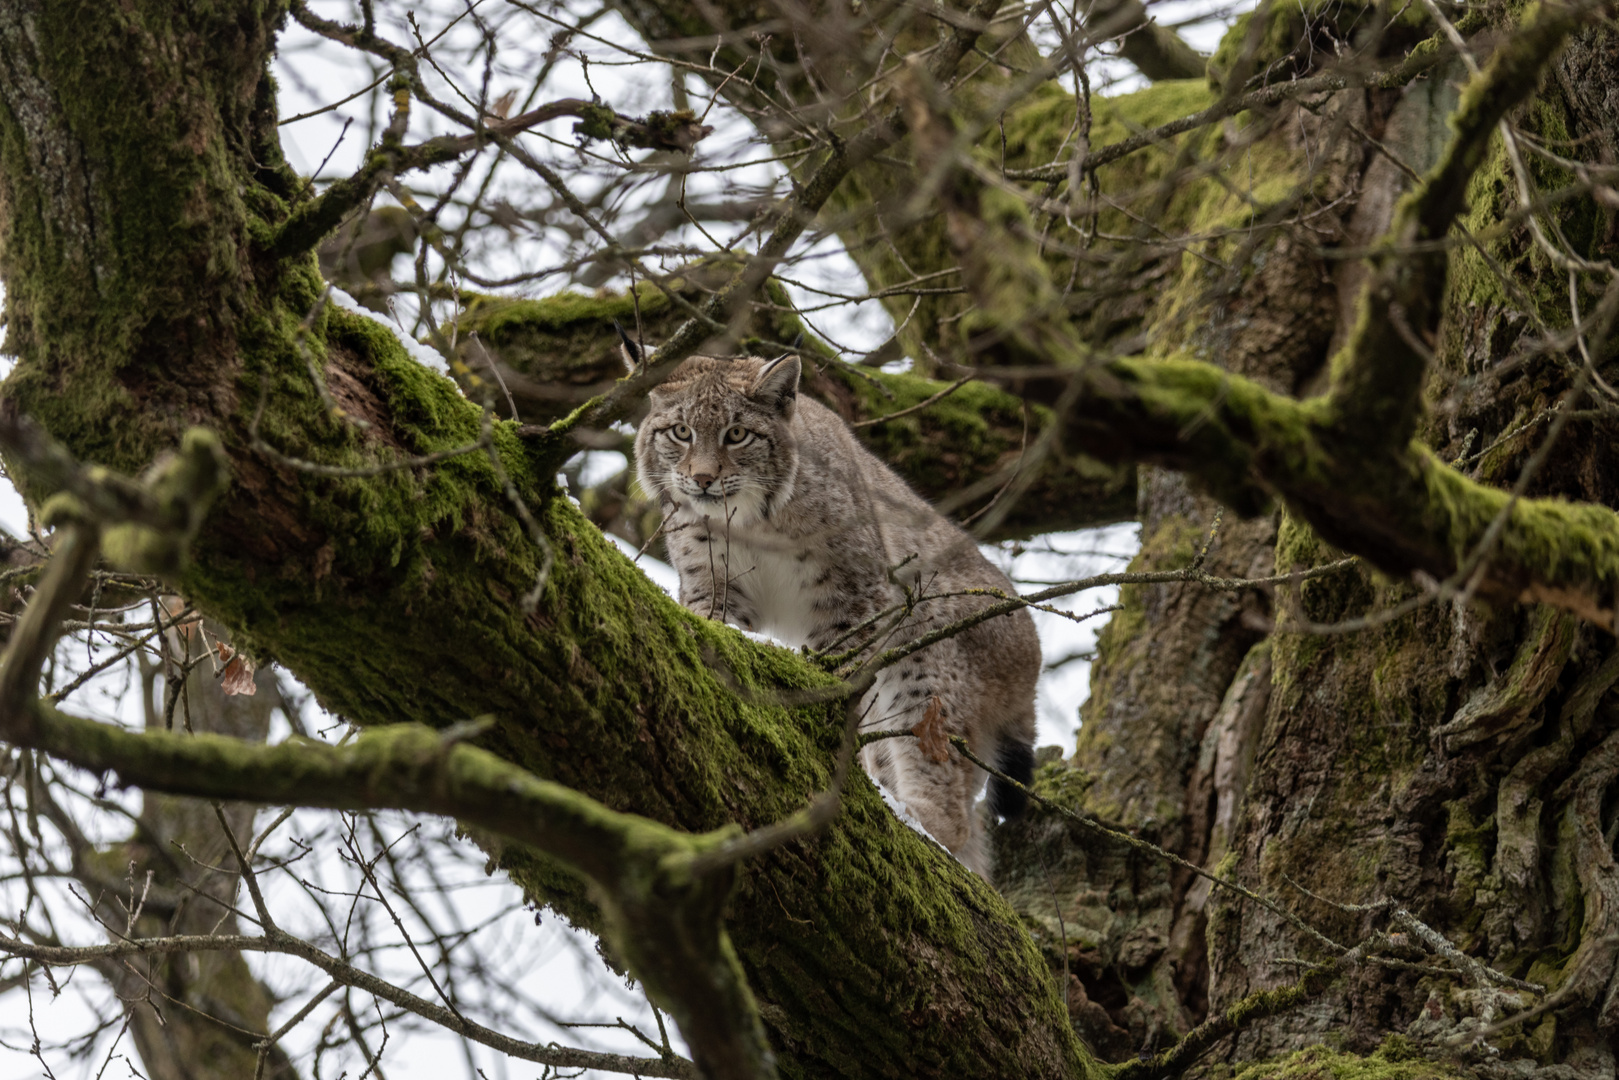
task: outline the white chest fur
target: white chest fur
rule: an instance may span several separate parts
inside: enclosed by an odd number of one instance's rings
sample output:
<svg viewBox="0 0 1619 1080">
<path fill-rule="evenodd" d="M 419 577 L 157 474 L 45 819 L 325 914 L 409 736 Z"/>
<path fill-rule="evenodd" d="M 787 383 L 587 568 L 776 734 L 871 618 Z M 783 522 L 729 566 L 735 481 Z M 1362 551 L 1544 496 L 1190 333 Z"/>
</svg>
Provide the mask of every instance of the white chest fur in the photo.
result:
<svg viewBox="0 0 1619 1080">
<path fill-rule="evenodd" d="M 769 528 L 761 530 L 734 531 L 730 539 L 728 563 L 730 586 L 739 590 L 752 609 L 757 624 L 752 629 L 768 634 L 794 649 L 806 643 L 816 629 L 817 582 L 825 571 L 814 557 L 800 557 L 805 553 Z"/>
<path fill-rule="evenodd" d="M 714 561 L 724 577 L 721 589 L 731 589 L 747 602 L 726 604 L 731 609 L 754 617 L 750 629 L 765 633 L 793 649 L 807 642 L 816 629 L 816 601 L 826 568 L 801 546 L 761 521 L 748 528 L 731 528 L 728 535 L 716 528 L 711 540 Z"/>
</svg>

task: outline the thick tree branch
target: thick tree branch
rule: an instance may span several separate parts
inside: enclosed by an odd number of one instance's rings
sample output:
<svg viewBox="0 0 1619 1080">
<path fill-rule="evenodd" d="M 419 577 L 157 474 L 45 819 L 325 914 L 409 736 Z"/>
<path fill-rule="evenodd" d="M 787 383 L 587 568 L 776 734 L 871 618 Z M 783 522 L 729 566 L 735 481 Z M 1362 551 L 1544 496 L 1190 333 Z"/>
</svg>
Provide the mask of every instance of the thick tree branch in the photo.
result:
<svg viewBox="0 0 1619 1080">
<path fill-rule="evenodd" d="M 1089 26 L 1107 23 L 1111 34 L 1119 34 L 1119 55 L 1134 65 L 1149 81 L 1202 78 L 1208 61 L 1172 30 L 1152 20 L 1141 0 L 1114 0 L 1114 2 L 1093 5 L 1088 21 Z"/>
<path fill-rule="evenodd" d="M 1006 390 L 971 380 L 944 395 L 951 384 L 875 371 L 854 371 L 817 345 L 812 335 L 805 345 L 806 374 L 802 389 L 849 421 L 862 441 L 931 502 L 939 503 L 988 480 L 998 489 L 1017 466 L 1026 429 L 1049 422 L 1044 408 L 1026 417 L 1022 399 Z M 609 389 L 624 371 L 613 322 L 636 323 L 649 346 L 675 331 L 683 316 L 659 291 L 645 285 L 635 294 L 583 296 L 568 293 L 533 301 L 478 296 L 458 318 L 459 359 L 469 373 L 484 377 L 495 364 L 497 380 L 509 389 L 523 421 L 543 425 Z M 1050 454 L 1036 465 L 1024 465 L 1022 494 L 990 538 L 1019 537 L 1128 520 L 1135 514 L 1134 469 L 1078 454 Z M 805 329 L 773 285 L 766 285 L 771 302 L 756 301 L 742 330 L 744 339 L 759 337 L 771 343 L 790 342 Z M 596 523 L 641 545 L 652 532 L 619 518 L 628 505 L 635 520 L 657 508 L 628 502 L 623 480 L 584 505 Z M 718 268 L 695 266 L 664 284 L 700 303 Z M 596 429 L 575 431 L 580 444 L 606 449 Z M 526 436 L 545 436 L 543 427 L 519 429 Z M 964 514 L 984 504 L 982 498 L 965 503 Z"/>
<path fill-rule="evenodd" d="M 464 742 L 491 725 L 465 725 L 438 732 L 416 723 L 381 727 L 340 748 L 300 739 L 268 746 L 220 736 L 155 730 L 135 732 L 64 713 L 37 697 L 39 679 L 69 605 L 79 597 L 95 562 L 101 529 L 126 524 L 120 517 L 94 518 L 75 495 L 58 495 L 41 515 L 60 528 L 55 556 L 0 659 L 0 740 L 50 754 L 94 773 L 115 773 L 122 784 L 187 796 L 338 809 L 395 808 L 448 815 L 549 853 L 597 883 L 610 941 L 679 1024 L 704 1077 L 752 1080 L 774 1076 L 774 1060 L 743 971 L 720 920 L 734 882 L 736 858 L 715 856 L 732 850 L 741 830 L 733 826 L 694 836 L 636 815 L 621 813 Z M 220 491 L 219 450 L 214 437 L 199 431 L 188 434 L 184 453 L 138 486 L 149 502 L 172 509 L 188 504 L 170 542 L 180 542 Z M 122 495 L 132 483 L 98 470 L 81 473 L 67 486 L 89 494 L 104 484 Z M 0 443 L 13 450 L 25 440 L 45 441 L 43 434 L 23 424 L 0 430 Z M 58 463 L 63 453 L 48 447 L 36 456 Z M 831 812 L 823 806 L 811 821 L 824 826 Z M 112 506 L 112 499 L 88 496 L 93 505 Z"/>
</svg>

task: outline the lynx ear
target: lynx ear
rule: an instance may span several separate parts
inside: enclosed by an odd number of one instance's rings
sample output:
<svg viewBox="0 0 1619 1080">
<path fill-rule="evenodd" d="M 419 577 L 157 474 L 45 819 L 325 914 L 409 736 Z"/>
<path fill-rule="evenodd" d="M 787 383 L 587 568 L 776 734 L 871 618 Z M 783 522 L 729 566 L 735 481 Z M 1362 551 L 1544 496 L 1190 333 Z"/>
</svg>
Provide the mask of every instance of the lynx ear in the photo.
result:
<svg viewBox="0 0 1619 1080">
<path fill-rule="evenodd" d="M 795 401 L 801 373 L 801 363 L 796 355 L 789 354 L 765 364 L 756 379 L 750 396 L 784 410 Z"/>
<path fill-rule="evenodd" d="M 628 372 L 634 373 L 644 360 L 646 352 L 632 340 L 622 325 L 615 319 L 613 324 L 621 339 L 621 356 Z"/>
</svg>

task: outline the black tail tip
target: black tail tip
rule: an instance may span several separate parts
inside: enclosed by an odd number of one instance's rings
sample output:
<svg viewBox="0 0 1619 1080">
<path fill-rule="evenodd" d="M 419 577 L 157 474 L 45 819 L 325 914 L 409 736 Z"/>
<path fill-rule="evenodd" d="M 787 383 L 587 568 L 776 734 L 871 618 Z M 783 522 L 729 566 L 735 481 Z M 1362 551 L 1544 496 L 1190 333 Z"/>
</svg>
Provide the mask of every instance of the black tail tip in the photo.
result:
<svg viewBox="0 0 1619 1080">
<path fill-rule="evenodd" d="M 999 744 L 995 761 L 996 769 L 1026 787 L 1032 782 L 1035 762 L 1033 744 L 1007 740 Z M 1026 793 L 998 776 L 991 776 L 988 787 L 988 802 L 992 814 L 1001 819 L 1015 819 L 1026 810 L 1028 799 Z"/>
</svg>

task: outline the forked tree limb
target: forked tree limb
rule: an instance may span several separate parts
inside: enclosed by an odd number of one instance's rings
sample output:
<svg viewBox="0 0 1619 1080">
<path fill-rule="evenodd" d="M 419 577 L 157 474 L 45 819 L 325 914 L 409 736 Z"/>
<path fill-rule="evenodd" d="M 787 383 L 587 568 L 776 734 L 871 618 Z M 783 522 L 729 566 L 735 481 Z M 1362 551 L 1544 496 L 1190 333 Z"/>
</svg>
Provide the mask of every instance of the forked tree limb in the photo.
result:
<svg viewBox="0 0 1619 1080">
<path fill-rule="evenodd" d="M 1056 290 L 1035 248 L 1022 204 L 962 173 L 944 199 L 950 237 L 979 306 L 963 323 L 971 349 L 984 358 L 984 378 L 1020 379 L 1030 396 L 1057 403 L 1067 444 L 1105 460 L 1150 462 L 1198 477 L 1225 504 L 1250 515 L 1278 496 L 1329 542 L 1392 574 L 1446 582 L 1465 576 L 1472 594 L 1497 601 L 1549 602 L 1612 629 L 1619 581 L 1619 517 L 1605 507 L 1547 499 L 1521 499 L 1466 478 L 1413 439 L 1426 360 L 1424 343 L 1436 334 L 1447 267 L 1446 255 L 1408 246 L 1442 237 L 1462 209 L 1467 181 L 1482 160 L 1499 120 L 1535 92 L 1541 74 L 1572 31 L 1607 10 L 1606 5 L 1561 4 L 1540 6 L 1505 40 L 1485 70 L 1467 86 L 1453 121 L 1454 135 L 1441 161 L 1401 204 L 1376 256 L 1354 333 L 1334 361 L 1331 393 L 1302 402 L 1210 365 L 1181 358 L 1098 360 L 1061 315 Z M 912 128 L 925 155 L 950 152 L 950 124 L 919 88 L 909 96 Z"/>
<path fill-rule="evenodd" d="M 1329 400 L 1335 432 L 1359 443 L 1368 457 L 1405 447 L 1413 438 L 1421 408 L 1419 397 L 1432 343 L 1436 341 L 1450 253 L 1444 246 L 1429 242 L 1443 240 L 1465 206 L 1467 184 L 1484 160 L 1500 120 L 1536 90 L 1542 74 L 1570 34 L 1606 4 L 1570 3 L 1540 6 L 1494 54 L 1487 68 L 1469 82 L 1450 121 L 1453 135 L 1436 167 L 1397 206 L 1393 221 L 1370 259 L 1373 270 L 1362 292 L 1356 323 L 1344 348 L 1332 360 Z"/>
</svg>

